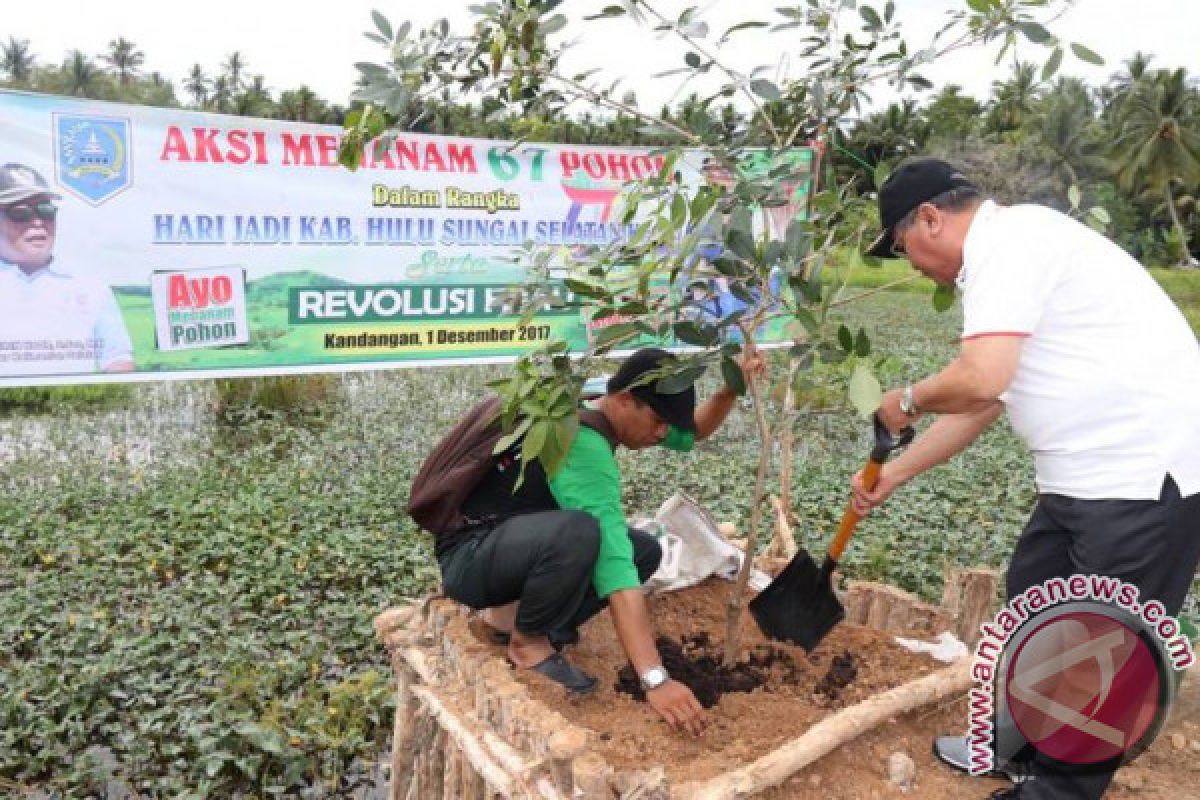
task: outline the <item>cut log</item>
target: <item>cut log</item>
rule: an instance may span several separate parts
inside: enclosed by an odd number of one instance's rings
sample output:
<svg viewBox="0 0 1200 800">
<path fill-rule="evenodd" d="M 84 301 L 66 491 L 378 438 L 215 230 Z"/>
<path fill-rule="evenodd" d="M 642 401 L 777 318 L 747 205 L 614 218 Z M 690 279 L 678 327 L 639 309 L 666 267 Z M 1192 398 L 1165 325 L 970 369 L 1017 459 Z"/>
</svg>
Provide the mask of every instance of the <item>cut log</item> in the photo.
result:
<svg viewBox="0 0 1200 800">
<path fill-rule="evenodd" d="M 946 572 L 942 606 L 953 616 L 953 633 L 969 647 L 973 647 L 980 637 L 980 626 L 996 612 L 998 605 L 997 589 L 1000 578 L 995 570 L 977 569 L 951 569 Z"/>
<path fill-rule="evenodd" d="M 511 796 L 513 787 L 513 779 L 500 765 L 496 763 L 474 735 L 466 728 L 456 715 L 452 712 L 429 690 L 424 687 L 413 686 L 412 691 L 415 696 L 436 719 L 438 724 L 448 737 L 453 739 L 472 771 L 477 772 L 493 791 L 506 796 Z M 430 755 L 437 758 L 439 748 L 435 748 Z"/>
<path fill-rule="evenodd" d="M 971 683 L 969 659 L 929 675 L 924 678 L 870 698 L 859 704 L 843 710 L 819 722 L 798 738 L 744 767 L 707 782 L 685 784 L 672 788 L 671 797 L 680 800 L 729 800 L 748 797 L 781 784 L 796 772 L 837 748 L 893 717 L 967 690 Z"/>
<path fill-rule="evenodd" d="M 950 615 L 942 609 L 926 604 L 914 595 L 889 585 L 870 582 L 851 581 L 843 598 L 848 622 L 898 634 L 931 636 L 951 628 L 953 623 Z"/>
</svg>

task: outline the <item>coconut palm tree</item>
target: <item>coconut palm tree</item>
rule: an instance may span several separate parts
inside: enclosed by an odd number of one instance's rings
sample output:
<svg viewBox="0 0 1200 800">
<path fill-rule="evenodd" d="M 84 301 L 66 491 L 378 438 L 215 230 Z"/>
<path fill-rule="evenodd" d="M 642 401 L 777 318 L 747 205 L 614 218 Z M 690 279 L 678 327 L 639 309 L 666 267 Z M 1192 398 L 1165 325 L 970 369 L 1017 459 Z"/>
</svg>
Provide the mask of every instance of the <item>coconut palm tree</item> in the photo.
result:
<svg viewBox="0 0 1200 800">
<path fill-rule="evenodd" d="M 211 93 L 207 107 L 220 113 L 231 113 L 234 94 L 227 75 L 219 75 L 213 80 Z"/>
<path fill-rule="evenodd" d="M 265 85 L 265 79 L 263 75 L 254 75 L 243 91 L 234 98 L 233 107 L 234 114 L 245 116 L 265 116 L 269 114 L 272 103 L 270 94 Z"/>
<path fill-rule="evenodd" d="M 1138 84 L 1152 74 L 1150 66 L 1154 56 L 1137 50 L 1132 57 L 1124 61 L 1124 71 L 1115 73 L 1103 89 L 1103 93 L 1105 97 L 1104 114 L 1110 124 L 1119 124 L 1122 106 Z"/>
<path fill-rule="evenodd" d="M 107 53 L 101 55 L 100 60 L 108 64 L 115 72 L 120 85 L 124 87 L 131 83 L 145 61 L 145 55 L 134 43 L 121 36 L 109 43 Z"/>
<path fill-rule="evenodd" d="M 962 86 L 955 84 L 947 84 L 932 99 L 921 115 L 926 124 L 926 132 L 930 140 L 952 141 L 964 139 L 978 131 L 980 116 L 983 110 L 981 104 L 972 96 L 962 94 Z"/>
<path fill-rule="evenodd" d="M 1062 77 L 1037 101 L 1035 114 L 1027 123 L 1035 147 L 1041 150 L 1045 160 L 1054 170 L 1059 189 L 1063 194 L 1071 186 L 1079 186 L 1084 177 L 1107 171 L 1102 155 L 1102 135 L 1095 120 L 1095 103 L 1090 90 L 1086 84 L 1074 77 Z"/>
<path fill-rule="evenodd" d="M 1039 81 L 1038 69 L 1036 64 L 1018 61 L 1014 63 L 1012 76 L 1006 81 L 993 81 L 993 99 L 986 126 L 989 131 L 998 132 L 1012 131 L 1020 128 L 1028 118 L 1034 114 L 1034 107 L 1039 95 Z"/>
<path fill-rule="evenodd" d="M 892 103 L 884 111 L 871 114 L 856 126 L 849 138 L 850 145 L 858 151 L 868 163 L 874 164 L 911 155 L 923 149 L 928 137 L 928 124 L 918 111 L 915 100 L 905 99 L 898 103 Z"/>
<path fill-rule="evenodd" d="M 230 91 L 235 93 L 239 91 L 243 88 L 243 84 L 244 72 L 246 68 L 246 63 L 240 51 L 231 52 L 222 67 L 227 81 L 227 85 Z"/>
<path fill-rule="evenodd" d="M 0 46 L 0 68 L 12 84 L 18 86 L 27 86 L 31 81 L 35 62 L 35 58 L 30 49 L 30 42 L 26 39 L 18 39 L 10 35 L 7 42 Z"/>
<path fill-rule="evenodd" d="M 282 91 L 278 104 L 278 114 L 281 118 L 295 121 L 318 122 L 322 120 L 326 110 L 324 101 L 306 86 L 302 86 L 297 89 Z"/>
<path fill-rule="evenodd" d="M 205 106 L 209 97 L 210 80 L 206 75 L 201 65 L 197 63 L 192 66 L 184 83 L 184 88 L 192 97 L 194 105 L 201 107 Z"/>
<path fill-rule="evenodd" d="M 61 71 L 64 92 L 73 95 L 87 97 L 96 97 L 100 86 L 101 72 L 89 56 L 78 49 L 69 51 Z"/>
<path fill-rule="evenodd" d="M 1171 223 L 1182 243 L 1181 262 L 1194 265 L 1188 246 L 1188 231 L 1181 221 L 1174 194 L 1176 186 L 1191 187 L 1200 182 L 1200 98 L 1189 82 L 1184 68 L 1173 70 L 1160 70 L 1136 84 L 1122 108 L 1119 132 L 1113 150 L 1116 175 L 1120 186 L 1128 192 L 1144 188 L 1155 190 L 1163 197 Z"/>
<path fill-rule="evenodd" d="M 151 71 L 141 87 L 141 102 L 149 105 L 161 107 L 178 107 L 179 103 L 175 95 L 175 88 L 172 82 L 166 78 L 158 71 Z"/>
</svg>

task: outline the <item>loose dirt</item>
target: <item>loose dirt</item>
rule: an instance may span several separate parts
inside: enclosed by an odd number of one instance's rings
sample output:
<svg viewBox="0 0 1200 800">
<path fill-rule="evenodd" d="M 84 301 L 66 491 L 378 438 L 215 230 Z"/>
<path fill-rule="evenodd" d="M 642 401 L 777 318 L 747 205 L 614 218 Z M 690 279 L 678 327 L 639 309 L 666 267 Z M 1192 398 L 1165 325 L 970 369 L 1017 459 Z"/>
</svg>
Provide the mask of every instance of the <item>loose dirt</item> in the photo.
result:
<svg viewBox="0 0 1200 800">
<path fill-rule="evenodd" d="M 719 669 L 729 582 L 713 580 L 687 590 L 648 598 L 659 644 L 672 674 L 693 684 L 707 709 L 709 728 L 698 740 L 672 730 L 643 700 L 607 613 L 602 613 L 583 628 L 581 642 L 567 650 L 568 659 L 600 680 L 600 688 L 589 697 L 573 701 L 560 687 L 532 672 L 516 673 L 537 699 L 579 725 L 598 732 L 598 754 L 619 770 L 637 770 L 662 765 L 672 782 L 705 780 L 750 762 L 802 733 L 826 715 L 934 671 L 942 666 L 927 656 L 914 654 L 895 644 L 889 634 L 847 624 L 840 625 L 809 655 L 803 649 L 766 640 L 747 615 L 738 665 L 730 672 Z"/>
</svg>

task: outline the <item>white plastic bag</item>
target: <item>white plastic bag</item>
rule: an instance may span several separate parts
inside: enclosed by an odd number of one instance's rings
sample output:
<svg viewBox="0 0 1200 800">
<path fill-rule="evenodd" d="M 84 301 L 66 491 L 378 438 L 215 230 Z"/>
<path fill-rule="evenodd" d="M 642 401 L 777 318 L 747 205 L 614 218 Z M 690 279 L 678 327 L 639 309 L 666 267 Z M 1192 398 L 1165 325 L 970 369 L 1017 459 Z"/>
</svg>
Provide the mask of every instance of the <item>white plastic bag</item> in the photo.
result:
<svg viewBox="0 0 1200 800">
<path fill-rule="evenodd" d="M 721 535 L 714 520 L 704 509 L 685 493 L 678 491 L 658 509 L 654 521 L 634 520 L 634 526 L 657 535 L 663 550 L 663 558 L 659 568 L 646 584 L 646 588 L 655 592 L 673 591 L 697 584 L 713 574 L 732 581 L 741 567 L 743 553 Z M 756 569 L 751 572 L 750 587 L 760 591 L 771 581 L 770 576 Z"/>
</svg>

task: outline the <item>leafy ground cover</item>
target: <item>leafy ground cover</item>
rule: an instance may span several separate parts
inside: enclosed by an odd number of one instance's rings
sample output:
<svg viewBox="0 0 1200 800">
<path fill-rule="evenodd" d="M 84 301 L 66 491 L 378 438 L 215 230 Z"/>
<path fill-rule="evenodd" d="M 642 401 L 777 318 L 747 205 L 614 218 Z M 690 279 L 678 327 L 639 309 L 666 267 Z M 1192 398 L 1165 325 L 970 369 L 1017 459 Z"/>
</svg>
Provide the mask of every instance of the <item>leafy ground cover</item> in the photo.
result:
<svg viewBox="0 0 1200 800">
<path fill-rule="evenodd" d="M 392 708 L 386 660 L 370 629 L 373 614 L 430 586 L 437 576 L 428 542 L 402 514 L 410 477 L 431 443 L 503 368 L 479 367 L 347 375 L 327 407 L 296 420 L 272 414 L 235 418 L 236 426 L 216 422 L 217 395 L 209 383 L 139 386 L 129 408 L 0 417 L 0 713 L 0 793 L 33 789 L 69 796 L 99 795 L 119 783 L 147 797 L 349 796 L 370 789 L 390 731 Z M 1034 499 L 1031 459 L 1002 423 L 954 462 L 915 481 L 863 524 L 844 561 L 848 575 L 887 580 L 934 599 L 945 563 L 1002 565 Z M 722 519 L 744 526 L 758 449 L 750 414 L 736 413 L 716 438 L 685 455 L 652 452 L 622 455 L 628 511 L 651 513 L 676 487 L 688 491 Z M 793 493 L 802 545 L 821 553 L 845 505 L 848 479 L 864 459 L 871 441 L 867 424 L 839 404 L 800 417 Z M 889 291 L 841 309 L 849 326 L 866 326 L 886 359 L 880 374 L 891 385 L 929 373 L 952 355 L 956 345 L 957 313 L 936 314 L 925 294 Z"/>
</svg>

